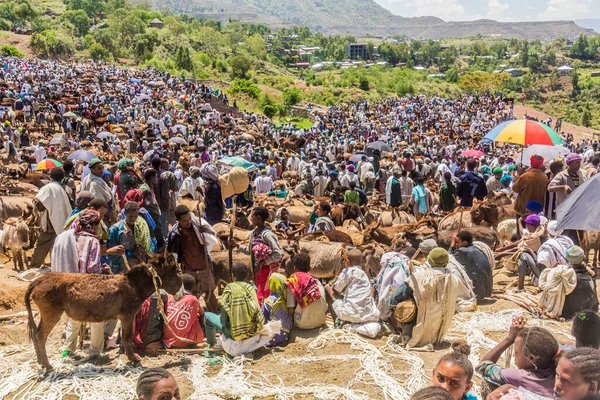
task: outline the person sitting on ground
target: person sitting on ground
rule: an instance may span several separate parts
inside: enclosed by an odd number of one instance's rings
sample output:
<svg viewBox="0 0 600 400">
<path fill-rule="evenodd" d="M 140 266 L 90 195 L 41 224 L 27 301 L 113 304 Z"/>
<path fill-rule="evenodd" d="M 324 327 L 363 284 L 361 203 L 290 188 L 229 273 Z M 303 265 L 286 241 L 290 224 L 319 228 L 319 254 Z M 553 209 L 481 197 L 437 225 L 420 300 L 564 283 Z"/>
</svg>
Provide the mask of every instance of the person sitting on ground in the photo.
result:
<svg viewBox="0 0 600 400">
<path fill-rule="evenodd" d="M 162 341 L 166 348 L 183 348 L 202 343 L 204 338 L 202 327 L 204 319 L 204 311 L 194 293 L 196 292 L 196 279 L 192 276 L 188 274 L 183 274 L 182 279 L 183 283 L 184 293 L 182 297 L 176 300 L 172 295 L 168 295 L 167 308 L 167 322 L 163 328 L 163 334 Z"/>
<path fill-rule="evenodd" d="M 452 350 L 441 357 L 433 371 L 432 381 L 433 385 L 443 388 L 449 392 L 454 400 L 475 400 L 478 398 L 473 394 L 469 392 L 473 385 L 472 376 L 473 378 L 474 368 L 471 362 L 468 358 L 470 354 L 470 346 L 465 342 L 461 340 L 452 343 Z"/>
<path fill-rule="evenodd" d="M 446 390 L 440 387 L 436 386 L 431 386 L 420 390 L 416 392 L 411 396 L 410 400 L 454 400 L 454 397 Z"/>
<path fill-rule="evenodd" d="M 599 306 L 599 302 L 596 288 L 595 273 L 591 268 L 589 272 L 584 262 L 585 258 L 585 254 L 582 248 L 578 246 L 572 246 L 566 250 L 566 258 L 571 267 L 575 270 L 576 278 L 576 284 L 574 290 L 565 296 L 561 317 L 567 319 L 571 319 L 578 313 L 584 310 L 591 310 L 598 313 Z"/>
<path fill-rule="evenodd" d="M 325 290 L 320 281 L 310 275 L 310 255 L 307 250 L 302 250 L 293 256 L 291 262 L 296 271 L 287 279 L 287 305 L 288 311 L 293 311 L 294 324 L 296 328 L 305 329 L 313 329 L 324 325 L 326 321 L 326 315 L 328 307 L 325 295 Z"/>
<path fill-rule="evenodd" d="M 244 263 L 235 263 L 232 267 L 233 282 L 227 285 L 218 301 L 220 308 L 220 315 L 208 312 L 205 315 L 205 324 L 207 343 L 213 348 L 217 343 L 216 333 L 220 331 L 222 347 L 229 355 L 236 356 L 249 353 L 268 344 L 277 332 L 263 335 L 259 333 L 263 328 L 265 321 L 258 300 L 255 287 L 246 281 L 249 274 L 249 269 Z"/>
<path fill-rule="evenodd" d="M 356 182 L 350 180 L 349 185 L 349 189 L 345 192 L 344 197 L 344 203 L 347 204 L 353 204 L 360 205 L 360 199 L 359 194 L 356 189 Z"/>
<path fill-rule="evenodd" d="M 389 307 L 398 307 L 410 310 L 410 307 L 404 307 L 412 302 L 417 313 L 403 312 L 405 320 L 401 321 L 402 339 L 407 343 L 408 347 L 429 346 L 440 342 L 450 326 L 456 308 L 458 284 L 457 280 L 450 270 L 446 268 L 451 257 L 445 249 L 437 247 L 431 250 L 427 257 L 427 262 L 411 274 L 407 280 L 390 294 L 386 300 Z M 393 314 L 398 314 L 396 309 Z"/>
<path fill-rule="evenodd" d="M 343 269 L 331 286 L 327 285 L 325 288 L 331 299 L 333 300 L 332 307 L 336 317 L 343 322 L 358 323 L 379 322 L 379 312 L 374 301 L 373 294 L 369 279 L 362 268 L 363 259 L 362 252 L 355 248 L 348 252 L 348 259 L 342 263 Z M 334 297 L 334 290 L 339 293 L 344 293 L 341 299 Z"/>
<path fill-rule="evenodd" d="M 136 387 L 136 392 L 138 400 L 180 400 L 181 398 L 178 386 L 176 381 L 172 374 L 165 369 L 161 368 L 150 368 L 143 371 L 139 376 Z"/>
<path fill-rule="evenodd" d="M 572 321 L 572 328 L 571 333 L 575 339 L 574 345 L 571 343 L 561 343 L 560 346 L 563 351 L 570 351 L 576 348 L 587 347 L 596 349 L 600 349 L 600 335 L 597 334 L 600 330 L 600 315 L 593 311 L 589 310 L 585 310 L 575 314 Z"/>
<path fill-rule="evenodd" d="M 552 397 L 554 390 L 555 368 L 559 351 L 558 343 L 551 333 L 540 327 L 525 327 L 526 323 L 525 317 L 521 316 L 513 319 L 508 335 L 493 349 L 486 354 L 476 369 L 486 383 L 492 385 L 492 389 L 503 385 L 510 384 L 516 387 L 523 388 L 537 395 L 548 397 Z M 497 364 L 502 354 L 514 343 L 515 362 L 516 368 L 504 368 Z"/>
<path fill-rule="evenodd" d="M 491 267 L 488 259 L 480 249 L 473 245 L 473 237 L 471 233 L 467 231 L 460 231 L 453 239 L 449 251 L 460 264 L 463 265 L 469 277 L 473 283 L 473 288 L 478 302 L 480 302 L 485 298 L 491 296 L 493 288 L 493 283 Z"/>
<path fill-rule="evenodd" d="M 583 347 L 562 353 L 558 357 L 558 363 L 556 369 L 556 379 L 553 379 L 553 395 L 549 398 L 571 400 L 596 400 L 600 399 L 599 387 L 600 387 L 600 353 L 596 349 Z M 486 400 L 496 400 L 505 399 L 505 394 L 511 394 L 509 399 L 531 398 L 527 392 L 523 393 L 523 388 L 512 385 L 503 385 L 488 396 Z M 520 394 L 524 394 L 523 398 Z"/>
<path fill-rule="evenodd" d="M 330 219 L 331 205 L 326 202 L 321 202 L 317 204 L 316 203 L 310 217 L 311 221 L 314 220 L 313 225 L 309 228 L 308 232 L 326 232 L 330 231 L 335 230 L 335 226 L 334 222 Z"/>
<path fill-rule="evenodd" d="M 265 300 L 262 306 L 262 310 L 265 321 L 281 321 L 281 329 L 268 344 L 268 346 L 283 346 L 287 345 L 291 331 L 293 327 L 293 309 L 289 310 L 287 306 L 287 297 L 288 293 L 286 281 L 286 277 L 280 273 L 275 272 L 270 275 L 268 283 L 269 283 L 270 294 Z"/>
<path fill-rule="evenodd" d="M 558 230 L 558 221 L 550 221 L 546 227 L 548 238 L 537 251 L 537 263 L 546 268 L 552 268 L 559 264 L 567 264 L 566 255 L 566 249 L 574 245 L 572 239 L 563 234 L 563 230 Z"/>
<path fill-rule="evenodd" d="M 135 352 L 139 354 L 144 354 L 148 356 L 157 356 L 157 351 L 163 347 L 162 338 L 163 338 L 164 322 L 159 309 L 158 295 L 152 292 L 152 295 L 145 300 L 134 319 L 133 326 L 133 347 Z M 160 294 L 162 302 L 163 310 L 166 314 L 166 306 L 168 299 L 168 293 L 160 288 Z"/>
</svg>

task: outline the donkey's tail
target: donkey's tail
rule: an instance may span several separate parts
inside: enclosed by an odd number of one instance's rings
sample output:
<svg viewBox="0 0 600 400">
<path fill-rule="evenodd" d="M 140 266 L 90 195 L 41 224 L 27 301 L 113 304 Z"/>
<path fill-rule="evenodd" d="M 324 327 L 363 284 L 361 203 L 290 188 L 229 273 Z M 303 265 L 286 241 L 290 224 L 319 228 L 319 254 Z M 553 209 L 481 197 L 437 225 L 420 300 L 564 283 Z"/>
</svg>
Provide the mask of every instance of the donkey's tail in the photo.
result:
<svg viewBox="0 0 600 400">
<path fill-rule="evenodd" d="M 37 336 L 38 326 L 36 326 L 31 306 L 31 294 L 37 285 L 34 280 L 29 286 L 25 294 L 25 305 L 27 310 L 28 316 L 28 331 L 29 339 L 32 340 Z"/>
</svg>

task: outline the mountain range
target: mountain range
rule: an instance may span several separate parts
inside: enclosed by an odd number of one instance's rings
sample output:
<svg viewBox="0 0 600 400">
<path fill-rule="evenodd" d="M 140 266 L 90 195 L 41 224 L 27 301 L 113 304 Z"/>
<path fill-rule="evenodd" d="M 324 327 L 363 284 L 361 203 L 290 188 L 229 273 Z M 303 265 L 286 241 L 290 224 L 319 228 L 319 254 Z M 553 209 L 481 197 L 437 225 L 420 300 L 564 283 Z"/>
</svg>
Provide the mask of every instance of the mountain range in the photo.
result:
<svg viewBox="0 0 600 400">
<path fill-rule="evenodd" d="M 512 37 L 534 39 L 547 39 L 558 36 L 576 37 L 580 34 L 597 34 L 591 29 L 587 29 L 572 21 L 528 22 L 499 22 L 485 19 L 472 21 L 445 21 L 436 17 L 418 17 L 408 18 L 395 15 L 372 0 L 153 0 L 157 9 L 169 8 L 174 12 L 226 21 L 234 19 L 244 22 L 263 23 L 274 28 L 298 26 L 307 26 L 312 29 L 328 34 L 346 34 L 356 36 L 382 36 L 405 35 L 410 38 L 437 38 L 464 37 L 480 35 L 485 36 Z"/>
</svg>

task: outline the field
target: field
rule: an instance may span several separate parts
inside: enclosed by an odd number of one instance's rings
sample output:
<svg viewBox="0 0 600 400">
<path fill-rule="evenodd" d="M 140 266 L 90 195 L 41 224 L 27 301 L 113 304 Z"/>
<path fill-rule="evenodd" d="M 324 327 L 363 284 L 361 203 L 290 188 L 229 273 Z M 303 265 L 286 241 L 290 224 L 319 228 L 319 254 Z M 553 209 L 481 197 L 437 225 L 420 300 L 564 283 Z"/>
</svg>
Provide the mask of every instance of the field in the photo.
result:
<svg viewBox="0 0 600 400">
<path fill-rule="evenodd" d="M 491 300 L 483 304 L 477 312 L 456 315 L 446 341 L 431 351 L 407 351 L 395 343 L 396 335 L 386 336 L 373 340 L 360 338 L 356 335 L 326 328 L 307 331 L 294 330 L 289 346 L 270 350 L 258 350 L 252 360 L 231 360 L 222 357 L 206 358 L 203 352 L 189 353 L 166 353 L 154 358 L 143 358 L 143 367 L 161 366 L 169 369 L 177 378 L 183 399 L 239 399 L 243 398 L 272 399 L 407 399 L 417 388 L 429 385 L 431 372 L 440 356 L 448 350 L 451 340 L 459 338 L 467 340 L 473 348 L 472 362 L 477 363 L 482 354 L 502 338 L 512 316 L 524 312 L 511 302 Z M 130 399 L 134 397 L 136 379 L 142 370 L 127 364 L 126 358 L 115 349 L 107 352 L 107 357 L 94 362 L 81 358 L 85 353 L 79 350 L 77 360 L 60 358 L 60 342 L 65 322 L 60 322 L 51 334 L 47 348 L 56 373 L 43 375 L 36 364 L 32 345 L 26 336 L 26 318 L 20 317 L 0 323 L 0 397 L 7 399 L 29 399 L 42 397 L 46 399 Z M 0 280 L 5 283 L 0 290 L 0 315 L 24 311 L 23 296 L 28 283 L 17 280 L 11 264 L 6 264 L 0 270 Z M 531 324 L 541 324 L 551 329 L 561 341 L 569 341 L 569 323 L 535 320 Z M 501 274 L 496 278 L 504 281 L 515 279 Z M 0 262 L 7 263 L 6 257 L 2 256 Z"/>
</svg>

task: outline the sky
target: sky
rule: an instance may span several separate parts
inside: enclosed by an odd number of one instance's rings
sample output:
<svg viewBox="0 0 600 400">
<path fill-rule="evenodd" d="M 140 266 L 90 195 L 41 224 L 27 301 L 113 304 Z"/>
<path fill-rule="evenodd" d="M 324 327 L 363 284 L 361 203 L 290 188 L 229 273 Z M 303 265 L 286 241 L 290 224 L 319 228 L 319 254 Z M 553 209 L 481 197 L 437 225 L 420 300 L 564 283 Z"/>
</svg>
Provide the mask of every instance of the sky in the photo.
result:
<svg viewBox="0 0 600 400">
<path fill-rule="evenodd" d="M 587 18 L 600 18 L 600 0 L 374 0 L 395 14 L 406 17 L 423 16 L 436 16 L 447 21 L 462 21 L 486 18 L 501 21 L 526 21 L 571 20 Z"/>
</svg>

